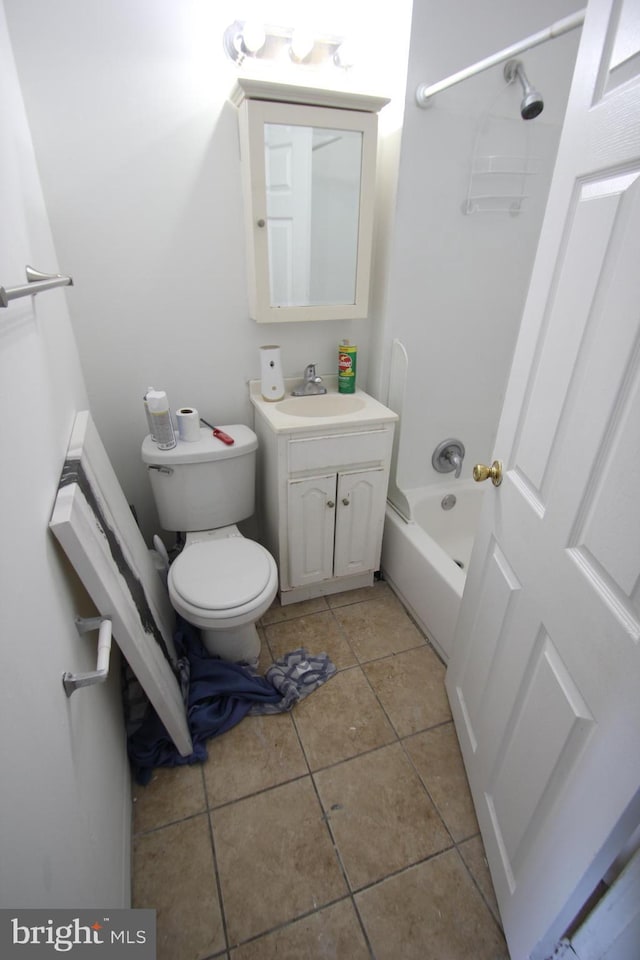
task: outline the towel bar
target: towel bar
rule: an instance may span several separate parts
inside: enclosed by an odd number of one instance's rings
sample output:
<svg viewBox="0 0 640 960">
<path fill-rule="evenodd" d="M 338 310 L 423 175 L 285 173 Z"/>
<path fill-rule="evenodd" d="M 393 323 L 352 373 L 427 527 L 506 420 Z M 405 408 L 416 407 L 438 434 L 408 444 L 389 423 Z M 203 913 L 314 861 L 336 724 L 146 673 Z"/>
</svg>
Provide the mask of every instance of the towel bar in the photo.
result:
<svg viewBox="0 0 640 960">
<path fill-rule="evenodd" d="M 45 290 L 61 286 L 74 285 L 71 277 L 58 274 L 49 274 L 41 272 L 28 265 L 25 269 L 28 284 L 11 288 L 0 287 L 0 307 L 8 307 L 9 301 L 23 297 L 34 295 Z"/>
<path fill-rule="evenodd" d="M 93 618 L 76 618 L 75 622 L 78 632 L 82 634 L 98 629 L 97 665 L 95 671 L 75 674 L 70 672 L 64 672 L 62 680 L 67 697 L 71 696 L 74 691 L 83 686 L 88 686 L 106 681 L 108 676 L 112 629 L 112 623 L 111 619 L 100 617 Z"/>
</svg>

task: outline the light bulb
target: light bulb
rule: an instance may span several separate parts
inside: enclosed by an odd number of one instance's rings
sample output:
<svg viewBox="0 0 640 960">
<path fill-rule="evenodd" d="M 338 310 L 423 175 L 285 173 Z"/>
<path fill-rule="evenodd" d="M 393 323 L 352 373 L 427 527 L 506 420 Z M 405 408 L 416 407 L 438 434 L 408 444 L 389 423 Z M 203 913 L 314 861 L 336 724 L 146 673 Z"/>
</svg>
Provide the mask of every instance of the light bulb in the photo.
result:
<svg viewBox="0 0 640 960">
<path fill-rule="evenodd" d="M 345 40 L 340 45 L 334 54 L 334 63 L 338 66 L 346 69 L 354 66 L 357 56 L 357 52 L 355 46 L 351 40 Z"/>
<path fill-rule="evenodd" d="M 264 45 L 266 41 L 266 33 L 263 25 L 255 21 L 247 21 L 242 28 L 242 40 L 243 46 L 246 52 L 251 55 L 257 54 Z"/>
<path fill-rule="evenodd" d="M 297 62 L 302 62 L 312 51 L 314 44 L 314 38 L 310 31 L 297 29 L 293 33 L 291 40 L 290 47 L 291 57 Z"/>
</svg>

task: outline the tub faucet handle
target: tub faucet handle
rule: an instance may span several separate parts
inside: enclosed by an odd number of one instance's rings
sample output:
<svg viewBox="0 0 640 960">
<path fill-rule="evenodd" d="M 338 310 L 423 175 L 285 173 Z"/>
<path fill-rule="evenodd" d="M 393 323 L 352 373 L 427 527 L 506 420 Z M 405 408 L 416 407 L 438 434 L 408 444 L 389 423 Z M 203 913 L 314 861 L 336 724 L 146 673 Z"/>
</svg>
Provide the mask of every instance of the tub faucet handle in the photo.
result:
<svg viewBox="0 0 640 960">
<path fill-rule="evenodd" d="M 447 473 L 455 471 L 455 477 L 459 478 L 461 474 L 463 461 L 465 454 L 465 448 L 461 441 L 451 438 L 440 442 L 435 449 L 432 458 L 432 465 L 437 472 L 443 473 Z"/>
<path fill-rule="evenodd" d="M 455 471 L 454 477 L 459 478 L 461 473 L 462 467 L 462 458 L 458 453 L 454 451 L 450 451 L 447 455 L 447 460 L 451 463 L 452 467 Z"/>
</svg>

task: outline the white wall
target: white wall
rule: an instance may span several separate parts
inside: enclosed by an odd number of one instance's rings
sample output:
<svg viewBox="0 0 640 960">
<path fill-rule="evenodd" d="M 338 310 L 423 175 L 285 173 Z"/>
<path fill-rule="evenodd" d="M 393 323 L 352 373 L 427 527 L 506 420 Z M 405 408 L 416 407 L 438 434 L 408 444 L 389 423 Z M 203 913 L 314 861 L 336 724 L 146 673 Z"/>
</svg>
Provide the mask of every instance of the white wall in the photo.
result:
<svg viewBox="0 0 640 960">
<path fill-rule="evenodd" d="M 414 100 L 417 84 L 439 80 L 543 28 L 581 6 L 576 0 L 542 0 L 534 5 L 495 0 L 489 5 L 470 0 L 415 0 L 396 209 L 389 254 L 386 303 L 377 318 L 376 337 L 371 352 L 378 358 L 374 380 L 378 393 L 384 393 L 393 337 L 401 338 L 409 353 L 408 399 L 402 417 L 399 469 L 401 485 L 409 488 L 444 479 L 430 465 L 435 444 L 448 437 L 458 437 L 467 447 L 463 476 L 469 476 L 473 462 L 491 462 L 495 431 L 536 247 L 580 33 L 576 31 L 520 55 L 530 79 L 544 94 L 545 109 L 537 119 L 525 122 L 519 116 L 521 85 L 507 86 L 500 65 L 438 95 L 427 109 L 419 109 Z M 464 215 L 462 209 L 468 189 L 476 138 L 479 152 L 525 154 L 540 158 L 541 175 L 528 178 L 527 191 L 530 195 L 519 217 L 504 213 Z"/>
<path fill-rule="evenodd" d="M 257 325 L 248 315 L 236 110 L 227 101 L 236 69 L 222 52 L 223 28 L 246 14 L 249 4 L 190 0 L 4 0 L 61 268 L 73 272 L 76 284 L 69 302 L 95 420 L 129 501 L 133 501 L 148 535 L 153 525 L 149 486 L 138 455 L 146 427 L 140 398 L 148 385 L 167 390 L 172 406 L 193 405 L 212 423 L 251 422 L 246 381 L 259 376 L 259 344 L 280 342 L 285 376 L 298 376 L 309 361 L 317 361 L 320 373 L 336 373 L 338 341 L 346 336 L 359 344 L 359 382 L 366 387 L 370 328 L 366 321 Z M 334 33 L 347 32 L 356 24 L 363 55 L 376 63 L 378 85 L 402 107 L 406 70 L 410 0 L 395 3 L 392 23 L 384 11 L 362 4 L 367 15 L 361 16 L 357 4 L 326 0 L 315 5 L 315 22 Z M 254 9 L 270 22 L 291 24 L 301 4 L 255 2 Z M 381 49 L 393 73 L 386 79 L 378 64 Z M 385 108 L 389 118 L 380 127 L 394 123 L 393 109 Z"/>
<path fill-rule="evenodd" d="M 75 412 L 86 406 L 86 393 L 63 291 L 52 291 L 12 302 L 0 312 L 0 394 L 3 412 L 2 434 L 3 466 L 0 478 L 3 548 L 0 555 L 2 666 L 0 673 L 0 770 L 0 905 L 19 908 L 126 906 L 129 901 L 130 794 L 117 671 L 105 686 L 82 690 L 67 700 L 61 681 L 64 670 L 81 671 L 95 669 L 95 640 L 78 637 L 73 617 L 93 613 L 90 602 L 47 529 Z M 56 272 L 59 263 L 51 236 L 3 11 L 0 3 L 0 114 L 3 126 L 0 142 L 0 281 L 5 288 L 25 284 L 25 264 Z"/>
</svg>

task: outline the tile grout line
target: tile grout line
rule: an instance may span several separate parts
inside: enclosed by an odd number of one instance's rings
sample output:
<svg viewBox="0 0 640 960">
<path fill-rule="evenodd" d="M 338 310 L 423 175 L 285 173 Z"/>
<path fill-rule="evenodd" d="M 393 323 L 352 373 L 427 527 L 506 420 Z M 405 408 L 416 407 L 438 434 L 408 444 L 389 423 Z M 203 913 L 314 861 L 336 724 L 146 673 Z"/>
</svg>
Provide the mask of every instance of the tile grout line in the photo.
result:
<svg viewBox="0 0 640 960">
<path fill-rule="evenodd" d="M 229 945 L 229 939 L 222 887 L 216 852 L 215 839 L 211 811 L 208 805 L 208 795 L 204 773 L 204 766 L 201 764 L 201 776 L 205 802 L 208 806 L 206 810 L 211 848 L 216 886 L 221 917 L 225 947 L 228 957 Z"/>
<path fill-rule="evenodd" d="M 348 893 L 348 898 L 351 903 L 363 936 L 371 960 L 375 960 L 375 954 L 355 899 L 349 878 L 335 838 L 331 829 L 329 811 L 326 811 L 320 797 L 311 766 L 300 735 L 293 710 L 291 712 L 293 726 L 309 772 L 309 777 L 319 805 L 324 823 L 332 844 L 335 856 L 345 882 Z M 351 653 L 357 661 L 357 657 L 349 641 L 347 634 L 335 616 L 333 610 L 329 607 L 332 616 Z M 265 632 L 265 639 L 268 644 L 268 639 Z M 269 649 L 272 654 L 270 645 Z"/>
<path fill-rule="evenodd" d="M 456 849 L 464 867 L 467 873 L 478 892 L 500 934 L 504 936 L 504 930 L 500 919 L 495 916 L 493 908 L 486 897 L 477 880 L 459 849 L 460 844 L 467 842 L 475 837 L 479 837 L 482 844 L 482 838 L 480 832 L 456 844 Z"/>
<path fill-rule="evenodd" d="M 322 818 L 331 841 L 335 856 L 339 866 L 346 885 L 348 895 L 345 899 L 349 899 L 352 905 L 362 932 L 370 957 L 375 960 L 373 949 L 368 934 L 356 903 L 353 889 L 346 868 L 330 823 L 330 811 L 326 810 L 320 796 L 314 776 L 310 772 L 310 779 L 322 814 Z"/>
<path fill-rule="evenodd" d="M 286 929 L 301 921 L 308 919 L 323 911 L 336 905 L 336 904 L 352 899 L 348 891 L 346 894 L 329 901 L 321 906 L 304 912 L 299 915 L 268 928 L 252 935 L 246 939 L 242 940 L 228 948 L 230 952 L 260 940 L 265 937 Z"/>
</svg>

